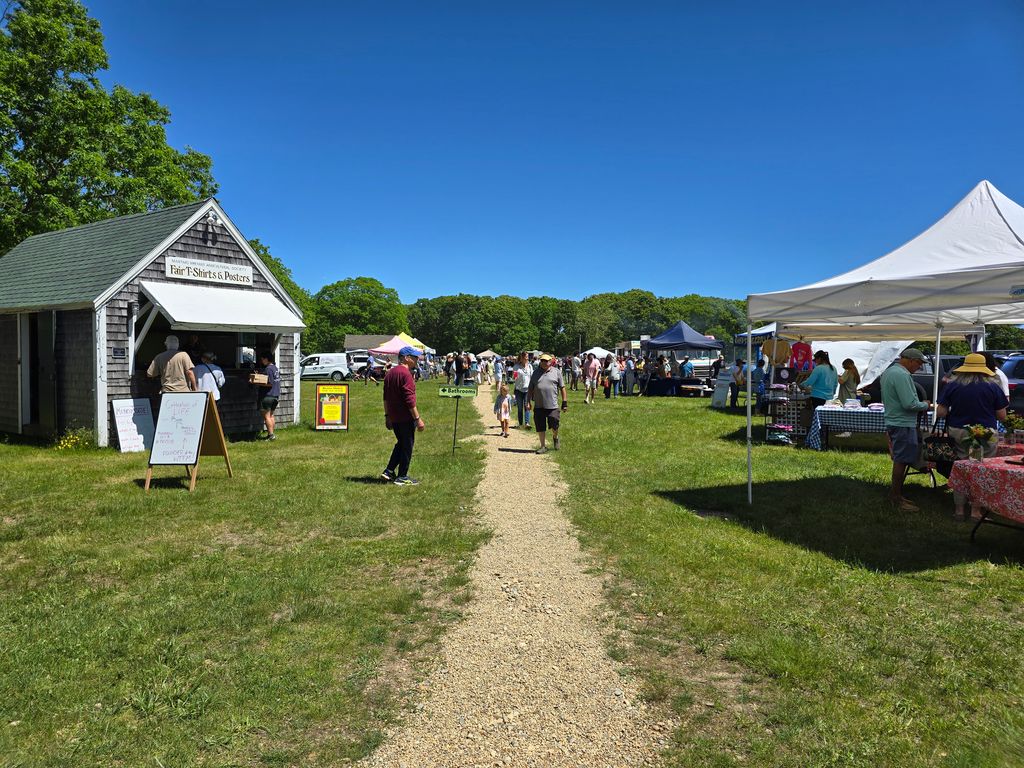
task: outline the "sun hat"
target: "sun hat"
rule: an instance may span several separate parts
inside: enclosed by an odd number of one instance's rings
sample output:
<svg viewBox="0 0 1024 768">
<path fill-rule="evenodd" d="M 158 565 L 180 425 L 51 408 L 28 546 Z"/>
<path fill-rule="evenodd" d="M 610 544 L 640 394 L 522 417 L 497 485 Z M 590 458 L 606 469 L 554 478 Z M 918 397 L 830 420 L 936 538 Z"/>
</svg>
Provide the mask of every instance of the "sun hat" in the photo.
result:
<svg viewBox="0 0 1024 768">
<path fill-rule="evenodd" d="M 899 357 L 902 359 L 908 359 L 922 361 L 926 359 L 924 354 L 918 349 L 912 347 L 904 350 L 900 353 Z"/>
<path fill-rule="evenodd" d="M 994 375 L 993 371 L 988 368 L 984 355 L 976 353 L 971 353 L 966 356 L 963 365 L 953 370 L 953 373 L 971 373 L 989 375 Z"/>
<path fill-rule="evenodd" d="M 405 356 L 411 356 L 418 357 L 422 355 L 422 351 L 412 346 L 405 346 L 399 350 L 399 355 L 404 357 Z"/>
</svg>

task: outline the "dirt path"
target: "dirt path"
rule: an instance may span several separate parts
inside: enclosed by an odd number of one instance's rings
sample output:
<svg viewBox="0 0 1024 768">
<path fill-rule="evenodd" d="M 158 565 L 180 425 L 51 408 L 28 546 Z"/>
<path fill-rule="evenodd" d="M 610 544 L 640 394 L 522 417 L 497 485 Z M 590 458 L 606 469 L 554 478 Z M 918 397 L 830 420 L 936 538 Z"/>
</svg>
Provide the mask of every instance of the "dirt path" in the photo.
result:
<svg viewBox="0 0 1024 768">
<path fill-rule="evenodd" d="M 631 682 L 621 676 L 619 666 L 607 655 L 597 620 L 602 605 L 599 579 L 584 572 L 579 546 L 556 500 L 563 490 L 551 459 L 533 454 L 538 442 L 534 431 L 512 430 L 511 438 L 501 439 L 492 413 L 493 391 L 483 386 L 474 402 L 485 424 L 486 468 L 475 499 L 483 524 L 494 530 L 493 539 L 481 549 L 470 574 L 475 592 L 469 615 L 443 638 L 439 666 L 422 685 L 416 712 L 364 765 L 385 768 L 520 766 L 611 768 L 653 764 L 658 746 L 656 731 Z M 572 450 L 570 414 L 565 435 L 565 450 Z"/>
</svg>

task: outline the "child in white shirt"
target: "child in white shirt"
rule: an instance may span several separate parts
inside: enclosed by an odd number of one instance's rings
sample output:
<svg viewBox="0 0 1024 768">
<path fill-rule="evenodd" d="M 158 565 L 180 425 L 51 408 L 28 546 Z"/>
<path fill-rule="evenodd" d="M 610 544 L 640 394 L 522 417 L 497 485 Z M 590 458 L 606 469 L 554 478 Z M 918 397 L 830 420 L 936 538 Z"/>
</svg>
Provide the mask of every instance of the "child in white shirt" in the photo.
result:
<svg viewBox="0 0 1024 768">
<path fill-rule="evenodd" d="M 513 400 L 509 393 L 508 385 L 503 383 L 500 387 L 498 396 L 494 405 L 494 412 L 500 423 L 502 432 L 502 437 L 509 438 L 509 426 L 511 411 Z"/>
</svg>

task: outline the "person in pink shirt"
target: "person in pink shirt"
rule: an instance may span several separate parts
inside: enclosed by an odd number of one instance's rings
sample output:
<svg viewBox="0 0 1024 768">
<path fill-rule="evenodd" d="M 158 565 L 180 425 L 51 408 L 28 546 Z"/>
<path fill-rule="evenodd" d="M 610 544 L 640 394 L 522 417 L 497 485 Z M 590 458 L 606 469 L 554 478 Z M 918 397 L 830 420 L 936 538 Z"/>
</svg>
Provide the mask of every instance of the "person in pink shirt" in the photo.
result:
<svg viewBox="0 0 1024 768">
<path fill-rule="evenodd" d="M 594 399 L 601 375 L 601 363 L 598 361 L 593 353 L 588 353 L 586 361 L 584 365 L 585 389 L 585 397 L 584 402 L 588 404 L 592 404 Z"/>
</svg>

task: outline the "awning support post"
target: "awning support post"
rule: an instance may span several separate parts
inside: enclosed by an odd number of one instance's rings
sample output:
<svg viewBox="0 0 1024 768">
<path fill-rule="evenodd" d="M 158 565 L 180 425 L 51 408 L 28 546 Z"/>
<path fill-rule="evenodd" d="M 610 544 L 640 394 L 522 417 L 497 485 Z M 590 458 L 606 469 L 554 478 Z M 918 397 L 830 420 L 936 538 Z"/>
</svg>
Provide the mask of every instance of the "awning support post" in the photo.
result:
<svg viewBox="0 0 1024 768">
<path fill-rule="evenodd" d="M 135 352 L 137 352 L 145 340 L 148 333 L 158 313 L 158 309 L 155 305 L 151 310 L 143 326 L 143 327 L 134 344 Z"/>
<path fill-rule="evenodd" d="M 936 326 L 936 339 L 934 360 L 933 383 L 933 393 L 932 404 L 937 404 L 940 379 L 942 367 L 941 364 L 941 355 L 942 325 Z M 934 423 L 935 416 L 934 415 L 935 411 L 932 411 L 930 422 Z"/>
</svg>

